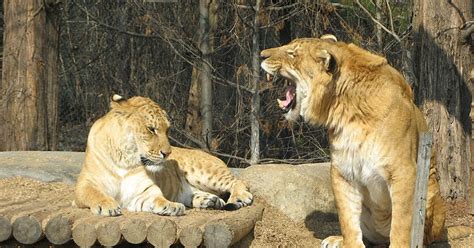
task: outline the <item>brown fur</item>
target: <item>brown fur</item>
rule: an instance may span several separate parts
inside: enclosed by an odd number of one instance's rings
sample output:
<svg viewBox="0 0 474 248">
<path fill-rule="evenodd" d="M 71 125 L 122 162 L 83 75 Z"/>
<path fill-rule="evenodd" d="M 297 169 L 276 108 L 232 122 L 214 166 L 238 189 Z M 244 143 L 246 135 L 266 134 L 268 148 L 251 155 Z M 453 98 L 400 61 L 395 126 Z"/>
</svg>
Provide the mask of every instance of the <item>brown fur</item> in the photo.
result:
<svg viewBox="0 0 474 248">
<path fill-rule="evenodd" d="M 118 95 L 114 95 L 110 111 L 94 123 L 89 134 L 85 159 L 76 187 L 75 196 L 75 206 L 89 208 L 96 214 L 111 216 L 121 214 L 121 208 L 126 208 L 131 211 L 148 211 L 162 215 L 180 215 L 184 213 L 185 206 L 201 208 L 223 208 L 227 207 L 235 209 L 252 203 L 252 195 L 241 181 L 235 178 L 228 169 L 223 161 L 202 151 L 175 147 L 170 146 L 167 135 L 170 124 L 167 119 L 166 113 L 154 102 L 147 98 L 141 97 L 136 97 L 126 100 Z M 230 197 L 226 206 L 224 201 L 217 196 L 230 191 Z"/>
<path fill-rule="evenodd" d="M 333 36 L 324 39 L 296 39 L 287 45 L 262 51 L 261 55 L 268 58 L 262 62 L 262 66 L 269 74 L 282 76 L 296 83 L 296 106 L 286 114 L 289 120 L 296 120 L 301 116 L 310 123 L 327 127 L 329 132 L 332 162 L 331 169 L 332 186 L 335 196 L 342 233 L 342 237 L 328 237 L 323 242 L 323 247 L 364 247 L 362 235 L 372 243 L 379 244 L 390 242 L 391 247 L 409 247 L 416 168 L 417 147 L 419 134 L 428 130 L 423 116 L 412 100 L 413 96 L 412 90 L 400 73 L 388 64 L 385 58 L 373 54 L 354 45 L 336 41 Z M 425 239 L 426 244 L 441 238 L 444 225 L 445 207 L 439 191 L 435 167 L 432 163 L 430 170 L 426 216 Z"/>
</svg>

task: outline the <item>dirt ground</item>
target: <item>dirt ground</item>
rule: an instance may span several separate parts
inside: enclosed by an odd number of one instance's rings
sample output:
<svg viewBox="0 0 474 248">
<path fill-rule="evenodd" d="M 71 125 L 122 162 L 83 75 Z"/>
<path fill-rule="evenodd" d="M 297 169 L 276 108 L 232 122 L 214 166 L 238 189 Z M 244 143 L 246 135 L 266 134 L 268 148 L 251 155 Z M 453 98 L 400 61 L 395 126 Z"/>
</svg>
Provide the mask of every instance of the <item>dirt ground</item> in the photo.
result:
<svg viewBox="0 0 474 248">
<path fill-rule="evenodd" d="M 304 223 L 296 223 L 291 220 L 273 207 L 266 206 L 263 214 L 262 221 L 258 222 L 254 232 L 255 238 L 252 243 L 251 247 L 257 248 L 264 247 L 315 247 L 319 247 L 322 239 L 330 235 L 338 235 L 340 231 L 337 222 L 329 222 L 325 225 L 321 225 L 321 231 L 316 230 Z M 468 204 L 464 201 L 460 201 L 455 204 L 447 203 L 447 211 L 446 226 L 453 226 L 462 225 L 474 227 L 474 216 L 468 213 Z M 447 247 L 458 248 L 474 248 L 474 236 L 472 233 L 470 236 L 445 242 L 437 243 L 430 245 L 431 248 L 443 248 Z"/>
<path fill-rule="evenodd" d="M 321 240 L 315 237 L 314 233 L 307 228 L 304 223 L 296 223 L 276 209 L 267 205 L 265 208 L 263 215 L 262 220 L 257 223 L 254 230 L 254 239 L 251 244 L 251 247 L 258 248 L 269 247 L 267 248 L 286 247 L 320 247 Z"/>
<path fill-rule="evenodd" d="M 265 247 L 319 247 L 322 238 L 328 235 L 333 235 L 339 232 L 337 221 L 333 220 L 325 225 L 315 226 L 313 222 L 301 223 L 296 223 L 274 208 L 266 205 L 261 222 L 257 222 L 254 232 L 254 239 L 251 243 L 250 247 L 258 248 Z M 51 194 L 67 196 L 68 199 L 72 199 L 73 190 L 73 186 L 65 183 L 45 183 L 26 178 L 17 177 L 0 180 L 0 209 L 15 204 L 43 199 L 47 198 Z M 447 204 L 448 210 L 446 226 L 459 225 L 463 225 L 474 226 L 474 216 L 468 214 L 468 206 L 466 202 L 458 202 L 455 204 Z M 468 237 L 452 241 L 449 243 L 439 243 L 429 247 L 474 247 L 474 234 Z M 264 204 L 260 200 L 259 203 Z"/>
</svg>

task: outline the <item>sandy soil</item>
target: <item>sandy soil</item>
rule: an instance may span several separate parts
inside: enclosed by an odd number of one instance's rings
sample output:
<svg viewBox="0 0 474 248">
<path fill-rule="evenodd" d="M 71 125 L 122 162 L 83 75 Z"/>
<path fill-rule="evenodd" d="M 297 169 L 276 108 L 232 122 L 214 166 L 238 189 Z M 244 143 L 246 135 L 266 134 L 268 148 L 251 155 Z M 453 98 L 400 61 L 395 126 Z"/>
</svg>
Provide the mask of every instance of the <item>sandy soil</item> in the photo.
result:
<svg viewBox="0 0 474 248">
<path fill-rule="evenodd" d="M 265 208 L 263 215 L 262 220 L 256 224 L 254 231 L 254 239 L 251 244 L 251 247 L 257 248 L 264 247 L 272 248 L 277 247 L 319 247 L 321 240 L 315 237 L 314 233 L 307 228 L 304 223 L 296 223 L 276 209 L 267 205 Z"/>
<path fill-rule="evenodd" d="M 250 246 L 255 248 L 266 247 L 319 247 L 322 238 L 326 236 L 338 234 L 339 231 L 337 221 L 329 222 L 325 225 L 310 223 L 296 223 L 292 221 L 287 217 L 277 210 L 267 205 L 261 221 L 257 222 L 254 232 L 254 238 Z M 26 178 L 15 177 L 0 180 L 0 209 L 13 205 L 45 198 L 52 195 L 64 197 L 72 201 L 73 190 L 73 186 L 65 183 L 45 183 Z M 458 202 L 455 204 L 448 204 L 447 226 L 458 225 L 467 225 L 474 226 L 474 216 L 468 214 L 468 206 L 466 202 Z M 474 247 L 474 234 L 468 237 L 452 241 L 449 243 L 438 243 L 430 247 Z M 266 204 L 265 203 L 258 201 L 262 204 Z"/>
<path fill-rule="evenodd" d="M 292 221 L 287 217 L 274 208 L 267 206 L 263 214 L 262 221 L 258 222 L 255 228 L 255 238 L 250 246 L 255 248 L 266 247 L 319 247 L 321 239 L 330 235 L 339 235 L 340 231 L 337 222 L 327 222 L 324 226 L 319 223 L 319 228 L 313 226 L 314 223 L 296 223 Z M 474 216 L 468 213 L 468 205 L 466 201 L 460 201 L 455 203 L 447 203 L 447 207 L 446 226 L 453 226 L 462 225 L 474 227 Z M 430 245 L 431 248 L 445 248 L 449 247 L 456 248 L 474 248 L 474 236 L 472 233 L 469 237 L 452 240 L 448 242 L 443 242 Z"/>
</svg>

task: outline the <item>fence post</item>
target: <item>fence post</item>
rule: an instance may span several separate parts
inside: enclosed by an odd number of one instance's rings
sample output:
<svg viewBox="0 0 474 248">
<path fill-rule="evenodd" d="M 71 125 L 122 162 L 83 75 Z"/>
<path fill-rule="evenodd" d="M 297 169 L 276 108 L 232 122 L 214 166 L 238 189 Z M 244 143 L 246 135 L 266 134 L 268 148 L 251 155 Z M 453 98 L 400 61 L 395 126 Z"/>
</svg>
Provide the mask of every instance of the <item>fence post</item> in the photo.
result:
<svg viewBox="0 0 474 248">
<path fill-rule="evenodd" d="M 413 216 L 412 220 L 411 237 L 410 247 L 412 248 L 423 247 L 424 229 L 425 221 L 426 203 L 428 184 L 428 180 L 429 176 L 432 141 L 432 134 L 429 132 L 424 132 L 420 134 L 418 148 L 417 162 L 416 179 L 413 203 Z"/>
</svg>

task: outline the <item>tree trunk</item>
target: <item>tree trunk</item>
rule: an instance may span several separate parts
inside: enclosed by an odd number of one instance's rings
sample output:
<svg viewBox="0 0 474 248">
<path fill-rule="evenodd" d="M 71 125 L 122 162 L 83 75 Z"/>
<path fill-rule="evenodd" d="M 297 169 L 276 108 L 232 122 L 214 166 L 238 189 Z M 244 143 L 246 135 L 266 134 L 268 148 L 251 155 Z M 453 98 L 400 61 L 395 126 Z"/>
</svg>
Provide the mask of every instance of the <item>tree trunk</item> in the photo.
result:
<svg viewBox="0 0 474 248">
<path fill-rule="evenodd" d="M 379 54 L 383 52 L 383 31 L 380 25 L 376 25 L 375 23 L 376 32 L 376 36 L 378 49 Z M 375 16 L 376 20 L 383 24 L 384 24 L 384 22 L 382 18 L 383 3 L 381 2 L 384 0 L 376 0 L 376 9 Z"/>
<path fill-rule="evenodd" d="M 217 25 L 217 14 L 218 0 L 200 0 L 199 5 L 199 9 L 200 13 L 199 18 L 199 31 L 198 46 L 200 49 L 202 56 L 202 60 L 198 64 L 201 68 L 193 68 L 191 82 L 188 99 L 188 108 L 185 130 L 192 133 L 195 136 L 200 137 L 204 140 L 203 144 L 207 146 L 202 148 L 209 148 L 212 140 L 212 80 L 211 69 L 210 65 L 211 61 L 209 56 L 214 46 L 214 39 L 211 37 L 215 30 Z"/>
<path fill-rule="evenodd" d="M 469 201 L 470 207 L 469 213 L 474 216 L 474 175 L 473 177 L 474 169 L 474 134 L 473 130 L 474 124 L 474 99 L 472 99 L 471 104 L 471 110 L 470 114 L 471 120 L 471 138 L 470 142 L 471 162 L 471 166 L 470 170 L 471 172 Z M 472 56 L 474 49 L 474 41 L 472 38 L 472 34 L 474 31 L 474 24 L 471 24 L 471 26 L 466 28 L 463 32 L 464 32 L 463 36 L 463 43 L 469 45 L 469 50 L 471 55 L 470 59 L 469 80 L 472 86 L 474 83 L 474 56 Z M 471 96 L 474 90 L 471 86 Z"/>
<path fill-rule="evenodd" d="M 470 182 L 469 197 L 468 202 L 470 206 L 469 210 L 469 214 L 474 215 L 474 177 L 472 173 L 474 173 L 474 162 L 473 164 L 474 158 L 473 159 L 474 153 L 474 138 L 471 132 L 471 138 L 470 142 L 471 142 L 470 148 L 471 156 L 471 162 L 470 169 L 471 175 Z M 471 125 L 472 123 L 473 118 L 474 119 L 472 114 L 474 102 L 471 106 Z"/>
<path fill-rule="evenodd" d="M 421 106 L 434 137 L 433 149 L 436 154 L 436 162 L 442 195 L 446 198 L 453 200 L 459 198 L 466 198 L 468 194 L 470 178 L 470 143 L 471 124 L 469 115 L 471 102 L 471 95 L 469 79 L 469 63 L 470 55 L 468 46 L 460 43 L 460 27 L 467 21 L 471 20 L 471 14 L 472 0 L 432 1 L 414 0 L 413 21 L 415 47 L 413 51 L 415 72 L 418 84 L 415 88 L 417 103 Z"/>
<path fill-rule="evenodd" d="M 258 85 L 260 78 L 259 74 L 260 68 L 260 61 L 259 57 L 260 51 L 259 42 L 260 34 L 260 26 L 259 19 L 260 9 L 262 2 L 261 0 L 256 0 L 255 7 L 255 14 L 253 27 L 252 48 L 252 82 L 251 82 L 253 94 L 251 104 L 251 113 L 250 117 L 251 129 L 251 133 L 250 148 L 251 154 L 250 163 L 254 164 L 258 163 L 260 155 L 259 132 L 260 129 L 259 124 L 260 100 L 259 89 Z"/>
<path fill-rule="evenodd" d="M 132 38 L 125 34 L 117 34 L 115 46 L 118 53 L 119 59 L 116 64 L 115 73 L 115 80 L 113 89 L 118 90 L 113 93 L 118 93 L 122 95 L 132 96 L 136 94 L 130 86 L 131 78 L 130 79 L 131 71 L 130 65 L 131 59 L 131 48 L 130 39 Z M 119 17 L 117 21 L 117 26 L 123 30 L 127 30 L 127 24 L 130 20 L 130 6 L 124 1 L 122 8 L 122 13 Z M 121 4 L 119 1 L 119 5 Z M 112 92 L 109 93 L 112 94 Z"/>
<path fill-rule="evenodd" d="M 58 95 L 58 16 L 48 3 L 53 1 L 29 0 L 5 0 L 3 4 L 4 8 L 4 50 L 2 80 L 0 91 L 0 101 L 1 105 L 0 112 L 1 123 L 0 134 L 0 150 L 53 150 L 57 148 Z"/>
<path fill-rule="evenodd" d="M 192 73 L 190 87 L 188 95 L 187 114 L 185 126 L 185 131 L 191 134 L 196 137 L 201 137 L 202 129 L 202 121 L 200 108 L 201 86 L 199 79 L 200 77 L 200 72 L 198 68 L 193 68 Z"/>
<path fill-rule="evenodd" d="M 209 10 L 208 6 L 210 0 L 200 0 L 200 16 L 199 20 L 201 33 L 201 37 L 199 46 L 201 51 L 202 56 L 201 65 L 201 71 L 199 74 L 199 78 L 201 82 L 201 111 L 203 123 L 202 128 L 202 137 L 206 144 L 209 149 L 212 136 L 212 85 L 211 76 L 210 59 L 209 52 L 210 54 L 209 33 Z"/>
</svg>

